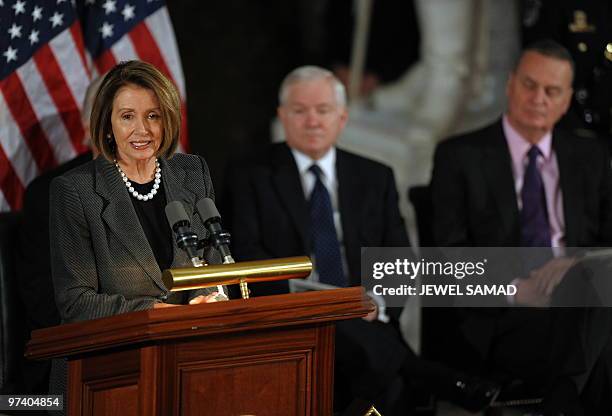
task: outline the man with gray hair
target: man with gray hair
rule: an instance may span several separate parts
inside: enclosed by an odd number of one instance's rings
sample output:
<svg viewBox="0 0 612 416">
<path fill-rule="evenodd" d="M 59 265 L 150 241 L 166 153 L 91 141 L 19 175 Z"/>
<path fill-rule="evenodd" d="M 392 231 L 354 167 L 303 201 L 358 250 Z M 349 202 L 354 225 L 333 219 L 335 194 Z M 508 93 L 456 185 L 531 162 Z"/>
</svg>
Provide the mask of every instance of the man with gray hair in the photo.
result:
<svg viewBox="0 0 612 416">
<path fill-rule="evenodd" d="M 361 285 L 360 247 L 409 246 L 404 222 L 399 213 L 397 193 L 392 169 L 384 165 L 335 147 L 348 118 L 345 89 L 332 72 L 313 66 L 296 68 L 287 76 L 280 87 L 278 115 L 284 129 L 286 143 L 271 144 L 230 170 L 224 208 L 233 234 L 233 252 L 238 260 L 248 260 L 307 255 L 314 259 L 314 271 L 310 279 L 318 283 L 339 287 Z M 410 395 L 403 392 L 408 378 L 416 377 L 427 378 L 449 397 L 472 409 L 479 409 L 487 405 L 495 395 L 495 387 L 461 379 L 456 373 L 436 365 L 419 360 L 402 340 L 397 324 L 398 310 L 389 317 L 375 312 L 364 318 L 338 323 L 336 333 L 336 361 L 335 406 L 339 411 L 355 399 L 375 403 L 384 415 L 405 414 L 410 407 Z M 252 285 L 253 296 L 288 292 L 287 281 Z"/>
</svg>

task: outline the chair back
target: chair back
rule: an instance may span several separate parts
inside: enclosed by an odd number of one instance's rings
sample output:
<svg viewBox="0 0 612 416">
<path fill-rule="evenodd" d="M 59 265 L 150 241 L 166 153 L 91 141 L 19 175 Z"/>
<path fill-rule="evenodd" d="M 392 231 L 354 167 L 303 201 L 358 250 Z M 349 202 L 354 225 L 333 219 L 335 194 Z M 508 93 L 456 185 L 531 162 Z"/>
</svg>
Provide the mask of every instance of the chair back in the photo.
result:
<svg viewBox="0 0 612 416">
<path fill-rule="evenodd" d="M 16 213 L 0 213 L 0 394 L 19 393 L 23 385 L 22 374 L 23 350 L 26 339 L 25 314 L 19 291 L 16 273 L 16 249 L 18 238 L 18 227 L 20 215 Z"/>
<path fill-rule="evenodd" d="M 409 200 L 413 206 L 416 216 L 417 228 L 420 247 L 435 247 L 435 242 L 433 232 L 433 205 L 430 187 L 427 185 L 412 186 L 408 190 L 408 196 Z"/>
</svg>

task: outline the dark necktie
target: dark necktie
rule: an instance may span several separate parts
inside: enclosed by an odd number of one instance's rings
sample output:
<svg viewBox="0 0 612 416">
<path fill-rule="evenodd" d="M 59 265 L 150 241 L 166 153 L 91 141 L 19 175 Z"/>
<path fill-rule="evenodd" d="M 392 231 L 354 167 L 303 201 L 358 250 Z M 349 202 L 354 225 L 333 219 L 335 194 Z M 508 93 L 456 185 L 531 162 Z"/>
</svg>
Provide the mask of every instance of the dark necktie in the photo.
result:
<svg viewBox="0 0 612 416">
<path fill-rule="evenodd" d="M 315 259 L 316 269 L 318 273 L 320 282 L 336 286 L 343 287 L 347 285 L 342 266 L 340 247 L 335 228 L 333 218 L 333 211 L 330 196 L 320 177 L 322 173 L 320 167 L 316 165 L 312 165 L 309 170 L 315 177 L 315 184 L 310 196 L 309 202 L 310 218 L 310 226 L 312 249 Z"/>
<path fill-rule="evenodd" d="M 522 207 L 520 218 L 521 222 L 522 245 L 526 247 L 551 247 L 551 239 L 550 228 L 546 203 L 545 192 L 542 178 L 537 166 L 537 158 L 541 153 L 537 146 L 533 145 L 528 152 L 528 163 L 525 169 L 521 193 Z"/>
</svg>

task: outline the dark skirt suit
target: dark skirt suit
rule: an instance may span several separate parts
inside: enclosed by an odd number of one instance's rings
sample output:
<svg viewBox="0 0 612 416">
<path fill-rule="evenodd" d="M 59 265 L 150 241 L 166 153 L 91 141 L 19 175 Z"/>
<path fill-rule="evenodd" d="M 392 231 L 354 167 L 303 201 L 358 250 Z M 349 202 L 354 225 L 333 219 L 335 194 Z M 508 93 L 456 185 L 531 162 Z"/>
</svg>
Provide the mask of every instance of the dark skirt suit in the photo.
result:
<svg viewBox="0 0 612 416">
<path fill-rule="evenodd" d="M 50 219 L 51 260 L 56 301 L 63 323 L 99 318 L 134 311 L 150 309 L 158 302 L 181 304 L 196 296 L 213 292 L 216 288 L 201 289 L 196 291 L 170 293 L 162 282 L 162 271 L 146 236 L 127 189 L 114 163 L 100 157 L 55 179 L 52 183 L 50 200 L 51 204 Z M 214 198 L 214 192 L 206 163 L 200 156 L 177 154 L 169 159 L 160 158 L 163 193 L 158 193 L 154 198 L 165 196 L 166 203 L 181 200 L 190 219 L 192 228 L 201 239 L 208 235 L 195 209 L 196 202 L 205 197 Z M 167 237 L 172 240 L 172 267 L 191 266 L 190 259 L 176 244 L 171 231 Z M 209 250 L 204 256 L 209 263 L 220 263 L 220 257 Z"/>
</svg>

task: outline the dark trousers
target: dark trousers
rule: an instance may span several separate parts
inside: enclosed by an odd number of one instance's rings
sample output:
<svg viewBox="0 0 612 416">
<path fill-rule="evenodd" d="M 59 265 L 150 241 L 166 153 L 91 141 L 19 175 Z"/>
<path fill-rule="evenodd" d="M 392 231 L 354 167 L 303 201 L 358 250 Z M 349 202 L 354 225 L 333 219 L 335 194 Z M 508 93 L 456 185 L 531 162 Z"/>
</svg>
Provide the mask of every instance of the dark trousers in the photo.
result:
<svg viewBox="0 0 612 416">
<path fill-rule="evenodd" d="M 407 414 L 410 405 L 407 401 L 404 382 L 401 376 L 401 369 L 408 353 L 406 345 L 401 338 L 400 332 L 392 325 L 376 321 L 370 322 L 360 319 L 342 321 L 336 324 L 335 375 L 335 410 L 341 410 L 347 407 L 354 399 L 359 399 L 375 404 L 378 410 L 384 415 Z"/>
</svg>

